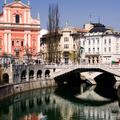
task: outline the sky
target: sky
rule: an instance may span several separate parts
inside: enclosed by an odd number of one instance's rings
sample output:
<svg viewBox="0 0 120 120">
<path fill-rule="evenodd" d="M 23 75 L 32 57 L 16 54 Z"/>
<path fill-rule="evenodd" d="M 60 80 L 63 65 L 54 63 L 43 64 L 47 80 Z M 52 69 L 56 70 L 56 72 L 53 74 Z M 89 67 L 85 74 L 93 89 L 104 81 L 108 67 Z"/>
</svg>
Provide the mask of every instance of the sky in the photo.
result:
<svg viewBox="0 0 120 120">
<path fill-rule="evenodd" d="M 104 24 L 104 25 L 112 27 L 115 29 L 120 31 L 120 0 L 30 0 L 30 4 L 32 8 L 31 11 L 31 13 L 33 17 L 37 17 L 37 16 L 39 12 L 41 24 L 41 28 L 46 29 L 48 18 L 48 12 L 49 4 L 57 4 L 59 5 L 60 21 L 60 27 L 64 27 L 66 23 L 67 22 L 69 26 L 78 27 L 82 28 L 84 24 L 91 22 L 96 22 L 100 21 L 100 23 Z M 2 10 L 2 7 L 4 0 L 0 0 L 0 10 Z M 20 0 L 24 3 L 27 3 L 27 0 Z M 15 0 L 6 0 L 7 2 L 8 3 L 13 1 Z"/>
</svg>

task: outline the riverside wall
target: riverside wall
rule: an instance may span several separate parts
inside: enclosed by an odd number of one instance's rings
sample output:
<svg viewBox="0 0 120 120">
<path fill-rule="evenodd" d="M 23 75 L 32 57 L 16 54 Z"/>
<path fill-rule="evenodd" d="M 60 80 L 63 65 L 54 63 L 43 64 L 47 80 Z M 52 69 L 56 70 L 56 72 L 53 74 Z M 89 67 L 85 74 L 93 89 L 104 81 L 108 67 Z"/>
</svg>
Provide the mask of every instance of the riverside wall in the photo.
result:
<svg viewBox="0 0 120 120">
<path fill-rule="evenodd" d="M 43 80 L 37 81 L 30 81 L 22 83 L 15 84 L 11 84 L 1 85 L 0 88 L 0 100 L 4 99 L 5 98 L 19 93 L 32 90 L 37 89 L 48 87 L 51 87 L 56 86 L 55 80 L 51 79 L 47 80 Z"/>
</svg>

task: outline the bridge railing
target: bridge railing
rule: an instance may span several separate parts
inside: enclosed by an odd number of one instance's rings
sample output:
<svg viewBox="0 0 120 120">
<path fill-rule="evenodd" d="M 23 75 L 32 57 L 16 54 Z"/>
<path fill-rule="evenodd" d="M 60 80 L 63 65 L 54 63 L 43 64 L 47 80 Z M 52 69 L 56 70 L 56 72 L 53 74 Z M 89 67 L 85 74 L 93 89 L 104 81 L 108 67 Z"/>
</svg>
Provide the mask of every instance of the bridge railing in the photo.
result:
<svg viewBox="0 0 120 120">
<path fill-rule="evenodd" d="M 114 74 L 119 75 L 120 73 L 119 74 L 120 70 L 120 66 L 114 66 L 110 64 L 102 64 L 92 65 L 90 64 L 82 65 L 76 64 L 78 65 L 70 65 L 66 67 L 66 66 L 63 67 L 67 69 L 63 69 L 60 71 L 55 72 L 54 78 L 55 77 L 62 74 L 66 73 L 79 68 L 80 69 L 81 68 L 86 69 L 88 69 L 91 68 L 89 69 L 93 68 L 94 69 L 95 68 L 102 69 L 102 70 L 110 72 Z"/>
</svg>

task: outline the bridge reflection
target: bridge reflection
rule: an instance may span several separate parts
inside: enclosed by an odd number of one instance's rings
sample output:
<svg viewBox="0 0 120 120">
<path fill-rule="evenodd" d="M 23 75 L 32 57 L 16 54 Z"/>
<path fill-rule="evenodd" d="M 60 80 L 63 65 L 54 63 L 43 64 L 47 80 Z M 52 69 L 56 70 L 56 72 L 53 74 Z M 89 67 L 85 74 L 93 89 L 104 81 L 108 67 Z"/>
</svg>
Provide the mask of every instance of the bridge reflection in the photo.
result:
<svg viewBox="0 0 120 120">
<path fill-rule="evenodd" d="M 70 120 L 79 119 L 82 117 L 85 119 L 99 120 L 100 119 L 109 120 L 113 120 L 120 119 L 120 112 L 119 108 L 118 101 L 113 102 L 109 101 L 105 102 L 99 102 L 99 104 L 95 102 L 91 101 L 91 102 L 81 100 L 76 98 L 75 95 L 81 92 L 81 96 L 84 92 L 87 92 L 87 88 L 89 90 L 85 85 L 84 88 L 79 89 L 82 91 L 80 91 L 76 90 L 71 92 L 71 90 L 70 89 L 66 90 L 61 88 L 61 89 L 50 88 L 46 89 L 37 90 L 20 94 L 14 96 L 10 98 L 0 102 L 0 120 L 40 120 L 40 113 L 42 112 L 48 116 L 48 120 L 50 117 L 50 120 Z M 55 90 L 55 94 L 54 92 Z M 68 97 L 69 95 L 69 99 Z"/>
</svg>

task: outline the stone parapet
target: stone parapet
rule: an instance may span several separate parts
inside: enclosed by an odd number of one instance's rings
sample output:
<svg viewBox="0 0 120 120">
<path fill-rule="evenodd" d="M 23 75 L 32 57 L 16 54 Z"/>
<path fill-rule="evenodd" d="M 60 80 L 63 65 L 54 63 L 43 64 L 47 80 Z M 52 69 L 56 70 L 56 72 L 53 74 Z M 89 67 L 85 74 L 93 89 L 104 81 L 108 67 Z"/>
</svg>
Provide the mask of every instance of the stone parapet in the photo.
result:
<svg viewBox="0 0 120 120">
<path fill-rule="evenodd" d="M 0 87 L 0 100 L 13 95 L 23 92 L 31 90 L 43 88 L 47 87 L 51 87 L 56 86 L 55 80 L 44 80 L 40 81 L 34 81 L 26 82 L 18 84 L 12 84 L 4 85 Z"/>
</svg>

